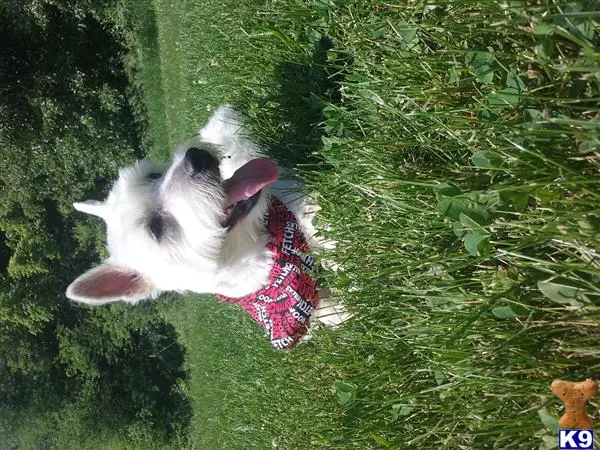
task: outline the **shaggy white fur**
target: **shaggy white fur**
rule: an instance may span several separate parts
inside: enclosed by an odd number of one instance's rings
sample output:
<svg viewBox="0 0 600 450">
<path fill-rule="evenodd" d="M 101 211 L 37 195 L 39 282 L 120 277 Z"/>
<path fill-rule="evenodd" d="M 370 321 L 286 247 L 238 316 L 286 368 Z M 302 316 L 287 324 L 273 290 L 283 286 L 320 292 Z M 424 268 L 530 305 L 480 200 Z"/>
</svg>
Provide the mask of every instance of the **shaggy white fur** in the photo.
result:
<svg viewBox="0 0 600 450">
<path fill-rule="evenodd" d="M 139 161 L 130 167 L 120 170 L 118 178 L 105 202 L 91 201 L 73 204 L 76 209 L 102 218 L 106 222 L 109 258 L 102 264 L 78 277 L 68 288 L 66 294 L 70 299 L 91 304 L 101 304 L 118 300 L 134 303 L 142 299 L 156 296 L 164 291 L 186 291 L 216 294 L 237 298 L 253 293 L 267 282 L 273 261 L 266 245 L 264 217 L 271 195 L 276 195 L 296 217 L 310 246 L 316 248 L 333 246 L 316 239 L 312 220 L 318 208 L 305 196 L 300 193 L 301 184 L 285 177 L 285 172 L 261 155 L 260 149 L 247 138 L 239 114 L 228 105 L 219 108 L 196 137 L 178 146 L 168 168 L 147 160 Z M 342 306 L 335 304 L 336 313 L 332 315 L 332 302 L 328 301 L 314 313 L 314 317 L 327 316 L 327 325 L 336 325 L 350 317 Z M 236 208 L 241 211 L 233 227 L 224 226 L 230 216 L 236 215 Z"/>
</svg>

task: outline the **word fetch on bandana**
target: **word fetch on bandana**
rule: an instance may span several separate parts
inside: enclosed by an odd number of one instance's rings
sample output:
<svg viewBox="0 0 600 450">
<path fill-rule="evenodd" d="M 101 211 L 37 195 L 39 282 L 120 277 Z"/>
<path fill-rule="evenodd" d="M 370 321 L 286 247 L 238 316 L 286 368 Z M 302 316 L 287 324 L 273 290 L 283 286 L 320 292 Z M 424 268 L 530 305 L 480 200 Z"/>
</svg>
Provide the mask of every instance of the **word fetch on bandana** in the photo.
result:
<svg viewBox="0 0 600 450">
<path fill-rule="evenodd" d="M 318 302 L 318 293 L 315 280 L 310 274 L 314 265 L 314 258 L 308 255 L 309 248 L 295 217 L 279 199 L 273 198 L 268 211 L 267 231 L 269 235 L 267 247 L 273 254 L 273 264 L 267 285 L 253 293 L 241 298 L 230 298 L 219 295 L 220 300 L 239 304 L 265 329 L 273 346 L 277 349 L 288 349 L 294 347 L 306 332 L 309 319 Z"/>
</svg>

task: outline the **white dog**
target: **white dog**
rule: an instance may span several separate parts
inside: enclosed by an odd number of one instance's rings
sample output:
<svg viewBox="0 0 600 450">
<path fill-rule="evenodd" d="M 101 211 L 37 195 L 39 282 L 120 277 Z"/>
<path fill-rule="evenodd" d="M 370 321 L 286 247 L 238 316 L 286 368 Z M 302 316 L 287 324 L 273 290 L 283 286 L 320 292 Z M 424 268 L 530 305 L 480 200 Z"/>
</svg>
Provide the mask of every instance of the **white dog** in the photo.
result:
<svg viewBox="0 0 600 450">
<path fill-rule="evenodd" d="M 68 287 L 66 295 L 73 300 L 96 305 L 119 300 L 133 303 L 159 294 L 164 291 L 186 291 L 217 294 L 222 300 L 241 304 L 267 331 L 275 348 L 293 347 L 307 330 L 310 316 L 317 317 L 326 324 L 336 326 L 350 316 L 340 304 L 321 302 L 322 308 L 313 314 L 319 298 L 314 279 L 310 276 L 313 260 L 307 253 L 309 245 L 319 247 L 311 221 L 317 209 L 298 192 L 301 185 L 297 182 L 279 180 L 283 172 L 270 160 L 261 156 L 259 149 L 245 137 L 239 115 L 230 107 L 222 105 L 196 137 L 177 148 L 170 166 L 165 168 L 145 159 L 119 171 L 118 179 L 105 202 L 89 201 L 73 204 L 76 209 L 100 217 L 106 222 L 109 257 L 104 263 L 80 276 Z"/>
</svg>

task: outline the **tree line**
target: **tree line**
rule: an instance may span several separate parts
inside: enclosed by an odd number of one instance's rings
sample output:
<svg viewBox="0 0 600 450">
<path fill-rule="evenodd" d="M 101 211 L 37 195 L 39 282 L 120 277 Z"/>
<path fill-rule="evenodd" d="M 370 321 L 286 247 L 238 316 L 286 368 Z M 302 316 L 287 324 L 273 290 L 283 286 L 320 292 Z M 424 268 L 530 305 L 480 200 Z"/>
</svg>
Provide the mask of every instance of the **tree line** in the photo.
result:
<svg viewBox="0 0 600 450">
<path fill-rule="evenodd" d="M 119 167 L 143 155 L 144 116 L 133 112 L 142 102 L 126 75 L 124 59 L 129 50 L 122 36 L 123 26 L 115 20 L 119 0 L 14 0 L 0 4 L 0 200 L 0 446 L 17 448 L 27 441 L 46 448 L 61 445 L 65 432 L 72 435 L 81 429 L 80 439 L 112 433 L 130 439 L 162 441 L 184 436 L 192 411 L 185 393 L 184 350 L 173 327 L 160 318 L 152 302 L 133 308 L 122 305 L 94 308 L 71 303 L 64 296 L 65 288 L 77 275 L 97 262 L 104 254 L 103 223 L 74 213 L 71 202 L 89 198 L 103 198 Z"/>
</svg>

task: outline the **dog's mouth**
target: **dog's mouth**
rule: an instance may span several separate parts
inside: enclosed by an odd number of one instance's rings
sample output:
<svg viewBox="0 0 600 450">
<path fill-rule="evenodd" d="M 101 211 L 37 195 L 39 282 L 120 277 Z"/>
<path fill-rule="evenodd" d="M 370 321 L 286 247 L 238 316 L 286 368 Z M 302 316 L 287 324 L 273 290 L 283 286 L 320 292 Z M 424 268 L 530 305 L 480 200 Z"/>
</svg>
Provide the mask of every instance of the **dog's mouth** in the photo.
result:
<svg viewBox="0 0 600 450">
<path fill-rule="evenodd" d="M 263 188 L 277 180 L 278 176 L 276 166 L 274 162 L 266 158 L 259 158 L 250 161 L 236 171 L 233 176 L 224 182 L 224 186 L 227 194 L 227 199 L 225 207 L 225 219 L 221 225 L 230 230 L 241 219 L 247 215 L 254 207 L 257 203 L 260 197 Z"/>
<path fill-rule="evenodd" d="M 231 229 L 237 222 L 248 214 L 254 207 L 257 203 L 259 199 L 262 192 L 262 189 L 255 194 L 246 200 L 242 200 L 231 206 L 225 209 L 225 220 L 222 224 L 223 228 Z"/>
</svg>

